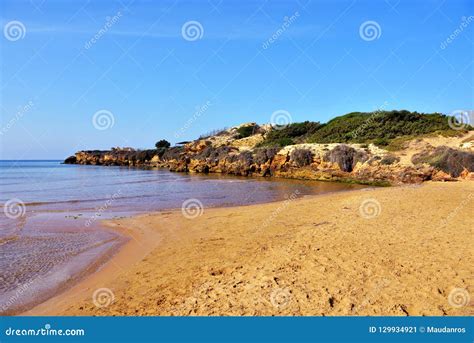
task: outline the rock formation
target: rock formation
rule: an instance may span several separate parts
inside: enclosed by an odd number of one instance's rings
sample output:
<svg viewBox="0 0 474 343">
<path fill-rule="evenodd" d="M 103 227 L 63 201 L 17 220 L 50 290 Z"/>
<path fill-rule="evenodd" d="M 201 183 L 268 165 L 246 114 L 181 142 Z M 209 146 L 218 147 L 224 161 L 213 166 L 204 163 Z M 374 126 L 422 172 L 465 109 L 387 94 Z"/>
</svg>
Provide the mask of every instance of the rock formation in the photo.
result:
<svg viewBox="0 0 474 343">
<path fill-rule="evenodd" d="M 432 139 L 429 143 L 418 140 L 413 144 L 407 144 L 408 148 L 393 153 L 372 144 L 343 144 L 335 143 L 325 144 L 305 143 L 286 146 L 282 148 L 259 146 L 264 140 L 266 134 L 272 129 L 270 125 L 259 126 L 254 123 L 246 123 L 185 144 L 167 149 L 141 150 L 115 148 L 109 151 L 80 151 L 64 161 L 70 164 L 128 166 L 137 166 L 149 168 L 168 168 L 171 172 L 220 173 L 245 176 L 267 176 L 313 180 L 340 181 L 382 185 L 423 182 L 427 180 L 450 181 L 458 178 L 473 179 L 474 165 L 470 164 L 474 157 L 472 144 L 464 144 L 448 150 L 457 152 L 462 151 L 462 155 L 467 164 L 459 175 L 454 175 L 444 171 L 442 167 L 423 162 L 413 163 L 408 157 L 437 150 Z M 243 132 L 251 133 L 242 137 Z M 414 151 L 413 146 L 417 147 Z"/>
</svg>

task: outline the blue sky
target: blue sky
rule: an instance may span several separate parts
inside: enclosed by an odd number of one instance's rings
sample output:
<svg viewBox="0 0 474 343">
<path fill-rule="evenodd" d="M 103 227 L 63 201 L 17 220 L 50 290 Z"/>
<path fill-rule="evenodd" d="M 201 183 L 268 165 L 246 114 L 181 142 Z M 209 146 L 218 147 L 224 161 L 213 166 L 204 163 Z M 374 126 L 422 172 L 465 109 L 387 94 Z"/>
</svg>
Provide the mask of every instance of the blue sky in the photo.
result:
<svg viewBox="0 0 474 343">
<path fill-rule="evenodd" d="M 412 0 L 334 1 L 325 0 L 271 1 L 152 1 L 126 0 L 114 1 L 2 0 L 0 10 L 1 36 L 1 121 L 0 125 L 1 159 L 21 159 L 64 158 L 78 150 L 95 148 L 106 149 L 112 146 L 153 147 L 155 141 L 162 138 L 175 142 L 194 138 L 207 131 L 251 121 L 267 123 L 275 111 L 286 110 L 294 121 L 312 120 L 324 122 L 333 117 L 353 111 L 371 111 L 380 108 L 449 113 L 456 110 L 474 108 L 474 4 L 469 0 L 433 1 Z M 197 22 L 197 37 L 190 31 L 183 36 L 183 26 L 190 21 Z M 98 112 L 114 122 L 93 122 L 94 114 Z"/>
</svg>

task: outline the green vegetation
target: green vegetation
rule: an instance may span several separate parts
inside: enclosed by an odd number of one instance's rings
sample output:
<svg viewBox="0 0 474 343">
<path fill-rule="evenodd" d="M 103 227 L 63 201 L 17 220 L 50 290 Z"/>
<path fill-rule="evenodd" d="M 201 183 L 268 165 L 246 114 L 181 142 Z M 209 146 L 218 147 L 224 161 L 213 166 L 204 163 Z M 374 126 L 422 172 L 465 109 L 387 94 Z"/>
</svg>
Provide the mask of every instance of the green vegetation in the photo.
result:
<svg viewBox="0 0 474 343">
<path fill-rule="evenodd" d="M 389 154 L 385 156 L 380 160 L 380 164 L 385 165 L 391 165 L 400 161 L 400 158 L 390 154 Z"/>
<path fill-rule="evenodd" d="M 402 110 L 403 111 L 382 111 L 370 113 L 366 113 L 354 112 L 331 120 L 313 135 L 309 138 L 308 142 L 321 143 L 372 143 L 382 146 L 389 146 L 392 140 L 402 136 L 418 136 L 433 133 L 438 133 L 453 134 L 456 132 L 450 128 L 448 124 L 448 120 L 446 116 L 438 113 L 430 114 L 424 114 Z"/>
<path fill-rule="evenodd" d="M 159 141 L 155 144 L 155 146 L 157 149 L 164 148 L 169 148 L 171 144 L 166 140 L 163 139 Z"/>
<path fill-rule="evenodd" d="M 238 134 L 239 134 L 239 139 L 248 137 L 256 133 L 256 131 L 258 128 L 258 126 L 256 125 L 250 125 L 248 126 L 242 126 L 237 129 Z"/>
<path fill-rule="evenodd" d="M 293 123 L 279 130 L 274 130 L 270 132 L 260 146 L 283 146 L 300 143 L 358 143 L 367 144 L 372 143 L 390 150 L 400 150 L 408 140 L 428 135 L 439 134 L 445 136 L 451 136 L 458 135 L 464 132 L 451 129 L 448 124 L 448 117 L 440 113 L 426 114 L 402 110 L 400 111 L 379 111 L 370 113 L 354 112 L 335 118 L 324 124 L 313 122 Z"/>
<path fill-rule="evenodd" d="M 307 137 L 315 133 L 322 125 L 318 122 L 314 122 L 306 121 L 301 123 L 292 123 L 285 127 L 278 129 L 273 130 L 268 133 L 266 139 L 258 146 L 270 146 L 281 147 L 298 143 L 304 143 Z"/>
</svg>

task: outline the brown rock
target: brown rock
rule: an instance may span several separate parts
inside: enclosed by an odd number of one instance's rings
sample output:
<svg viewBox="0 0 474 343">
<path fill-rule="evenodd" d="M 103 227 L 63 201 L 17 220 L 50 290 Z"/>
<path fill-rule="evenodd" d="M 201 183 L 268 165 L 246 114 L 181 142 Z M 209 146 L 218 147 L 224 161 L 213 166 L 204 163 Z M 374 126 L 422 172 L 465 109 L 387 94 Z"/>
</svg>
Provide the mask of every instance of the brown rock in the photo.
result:
<svg viewBox="0 0 474 343">
<path fill-rule="evenodd" d="M 435 181 L 452 181 L 453 179 L 454 178 L 450 175 L 440 170 L 433 173 L 432 180 Z"/>
</svg>

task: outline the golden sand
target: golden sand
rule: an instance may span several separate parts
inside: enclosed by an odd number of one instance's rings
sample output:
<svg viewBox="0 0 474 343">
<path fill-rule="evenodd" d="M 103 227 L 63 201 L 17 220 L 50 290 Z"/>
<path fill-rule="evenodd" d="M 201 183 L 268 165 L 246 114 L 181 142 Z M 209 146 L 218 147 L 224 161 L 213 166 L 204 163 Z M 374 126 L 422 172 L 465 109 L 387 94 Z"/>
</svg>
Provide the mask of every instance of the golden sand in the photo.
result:
<svg viewBox="0 0 474 343">
<path fill-rule="evenodd" d="M 133 237 L 129 244 L 100 271 L 67 292 L 33 309 L 27 314 L 73 315 L 357 315 L 472 315 L 474 306 L 473 260 L 474 196 L 474 182 L 428 183 L 422 185 L 352 191 L 259 205 L 204 210 L 202 215 L 194 219 L 186 219 L 180 211 L 163 212 L 110 222 L 112 226 L 119 227 Z M 99 287 L 111 290 L 94 303 L 91 296 Z"/>
</svg>

